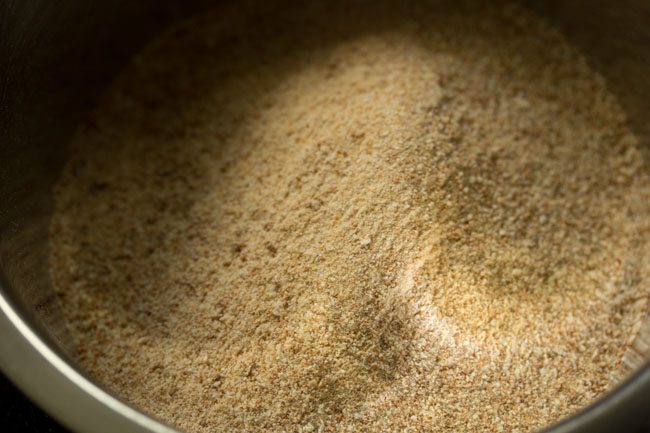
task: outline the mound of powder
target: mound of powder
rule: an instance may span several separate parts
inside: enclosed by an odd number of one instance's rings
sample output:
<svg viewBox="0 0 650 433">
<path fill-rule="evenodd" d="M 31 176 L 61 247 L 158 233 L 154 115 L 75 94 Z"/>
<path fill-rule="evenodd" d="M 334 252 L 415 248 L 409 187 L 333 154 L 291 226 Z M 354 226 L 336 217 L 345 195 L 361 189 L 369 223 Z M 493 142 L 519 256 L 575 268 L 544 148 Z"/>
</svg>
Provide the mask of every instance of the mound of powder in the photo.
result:
<svg viewBox="0 0 650 433">
<path fill-rule="evenodd" d="M 134 405 L 188 432 L 525 432 L 553 422 L 583 406 L 609 388 L 645 311 L 650 280 L 650 170 L 624 115 L 602 80 L 554 29 L 510 3 L 432 1 L 289 2 L 280 0 L 224 6 L 170 29 L 131 62 L 80 128 L 56 193 L 56 207 L 51 228 L 52 274 L 82 365 L 93 377 Z"/>
</svg>

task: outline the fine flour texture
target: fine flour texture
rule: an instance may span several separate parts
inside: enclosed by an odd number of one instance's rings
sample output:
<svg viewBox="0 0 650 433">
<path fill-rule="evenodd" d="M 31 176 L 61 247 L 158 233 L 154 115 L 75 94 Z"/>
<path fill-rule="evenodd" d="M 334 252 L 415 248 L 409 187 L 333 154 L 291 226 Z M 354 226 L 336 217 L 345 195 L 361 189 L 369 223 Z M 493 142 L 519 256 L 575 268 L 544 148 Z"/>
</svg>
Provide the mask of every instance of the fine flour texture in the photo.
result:
<svg viewBox="0 0 650 433">
<path fill-rule="evenodd" d="M 603 81 L 557 31 L 519 7 L 504 2 L 440 1 L 279 1 L 235 2 L 169 29 L 137 56 L 113 83 L 79 129 L 57 189 L 51 232 L 52 278 L 72 334 L 79 363 L 102 384 L 137 407 L 187 432 L 530 432 L 576 411 L 613 386 L 625 350 L 636 334 L 648 305 L 650 277 L 650 172 L 644 151 L 628 128 L 625 115 Z"/>
</svg>

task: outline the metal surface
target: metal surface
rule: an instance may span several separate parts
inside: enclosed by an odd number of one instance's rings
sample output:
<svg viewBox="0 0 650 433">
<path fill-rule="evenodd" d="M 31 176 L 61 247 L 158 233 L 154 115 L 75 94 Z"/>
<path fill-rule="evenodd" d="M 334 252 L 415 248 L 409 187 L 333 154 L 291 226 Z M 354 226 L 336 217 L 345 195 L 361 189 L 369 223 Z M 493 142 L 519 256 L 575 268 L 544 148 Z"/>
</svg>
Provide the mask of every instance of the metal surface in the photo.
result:
<svg viewBox="0 0 650 433">
<path fill-rule="evenodd" d="M 95 1 L 0 0 L 0 368 L 28 395 L 65 425 L 78 432 L 169 432 L 173 430 L 130 407 L 96 385 L 74 363 L 69 355 L 65 325 L 50 287 L 47 269 L 47 233 L 51 208 L 51 189 L 65 158 L 65 148 L 75 126 L 108 81 L 133 53 L 164 26 L 206 6 L 210 0 L 183 0 Z M 534 1 L 526 2 L 555 24 L 586 54 L 589 60 L 606 78 L 630 116 L 635 131 L 644 143 L 650 142 L 650 2 L 638 0 L 610 1 Z M 637 426 L 650 420 L 650 345 L 642 336 L 627 357 L 628 369 L 639 371 L 613 392 L 588 409 L 552 428 L 554 433 L 621 431 L 623 425 Z M 650 320 L 646 320 L 644 337 L 650 336 Z"/>
</svg>

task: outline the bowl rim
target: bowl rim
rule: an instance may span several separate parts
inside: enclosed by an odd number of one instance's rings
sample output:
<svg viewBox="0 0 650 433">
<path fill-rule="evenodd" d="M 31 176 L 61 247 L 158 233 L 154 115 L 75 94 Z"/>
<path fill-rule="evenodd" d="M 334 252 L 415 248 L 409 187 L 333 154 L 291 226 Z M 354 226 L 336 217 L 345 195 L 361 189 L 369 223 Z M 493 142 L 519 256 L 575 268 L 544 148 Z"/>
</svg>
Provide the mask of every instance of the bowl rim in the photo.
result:
<svg viewBox="0 0 650 433">
<path fill-rule="evenodd" d="M 0 368 L 11 381 L 33 401 L 63 425 L 77 432 L 120 433 L 178 433 L 179 431 L 141 412 L 103 389 L 88 378 L 62 357 L 45 342 L 5 296 L 0 287 Z"/>
<path fill-rule="evenodd" d="M 172 427 L 142 412 L 103 389 L 61 356 L 47 343 L 19 312 L 7 297 L 0 282 L 0 370 L 33 401 L 63 425 L 79 433 L 93 432 L 100 433 L 178 433 L 182 431 Z M 608 432 L 618 430 L 629 418 L 650 406 L 650 362 L 609 392 L 581 410 L 542 430 L 541 433 L 583 433 Z"/>
</svg>

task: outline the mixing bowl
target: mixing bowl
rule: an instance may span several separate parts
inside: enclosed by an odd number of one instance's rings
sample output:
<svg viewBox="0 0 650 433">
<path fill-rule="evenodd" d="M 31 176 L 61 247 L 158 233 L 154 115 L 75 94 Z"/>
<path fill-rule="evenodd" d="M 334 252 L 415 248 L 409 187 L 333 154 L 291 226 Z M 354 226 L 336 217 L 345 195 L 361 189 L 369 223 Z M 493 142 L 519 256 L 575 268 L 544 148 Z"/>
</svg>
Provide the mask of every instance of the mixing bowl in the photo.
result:
<svg viewBox="0 0 650 433">
<path fill-rule="evenodd" d="M 52 189 L 66 156 L 66 146 L 81 116 L 94 102 L 99 92 L 133 54 L 163 26 L 199 11 L 213 3 L 206 0 L 96 0 L 90 1 L 0 0 L 0 366 L 3 372 L 29 396 L 57 419 L 75 431 L 99 433 L 171 432 L 175 430 L 122 402 L 88 378 L 70 356 L 69 341 L 56 297 L 51 291 L 48 273 L 48 227 L 52 204 Z M 606 1 L 582 0 L 564 1 L 525 1 L 549 20 L 583 51 L 593 66 L 602 73 L 626 110 L 633 128 L 643 143 L 650 146 L 650 2 L 640 0 Z M 590 407 L 550 428 L 554 432 L 598 432 L 621 431 L 624 424 L 635 432 L 650 424 L 650 317 L 646 317 L 640 334 L 626 355 L 620 385 Z"/>
</svg>

